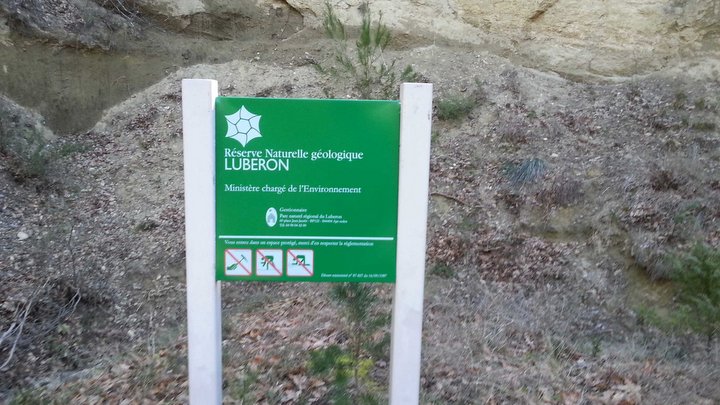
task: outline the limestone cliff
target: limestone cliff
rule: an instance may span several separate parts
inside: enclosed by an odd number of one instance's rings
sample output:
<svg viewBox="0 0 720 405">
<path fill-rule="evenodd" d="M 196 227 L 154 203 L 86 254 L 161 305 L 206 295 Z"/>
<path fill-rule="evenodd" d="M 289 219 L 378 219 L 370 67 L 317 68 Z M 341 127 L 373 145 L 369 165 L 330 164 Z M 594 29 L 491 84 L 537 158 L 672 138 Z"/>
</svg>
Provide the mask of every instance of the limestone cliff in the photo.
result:
<svg viewBox="0 0 720 405">
<path fill-rule="evenodd" d="M 432 40 L 460 42 L 487 46 L 508 57 L 518 57 L 525 64 L 568 74 L 610 76 L 649 72 L 671 65 L 683 59 L 708 56 L 717 57 L 720 51 L 720 0 L 608 0 L 600 2 L 572 0 L 376 0 L 371 2 L 372 10 L 382 13 L 385 23 L 401 33 L 412 33 Z M 293 19 L 295 29 L 302 25 L 320 27 L 325 0 L 246 0 L 240 1 L 218 0 L 140 0 L 146 10 L 189 21 L 195 15 L 217 16 L 228 15 L 243 16 L 264 24 L 276 24 L 278 18 Z M 332 4 L 339 16 L 351 25 L 359 23 L 359 10 L 362 0 L 333 0 Z"/>
</svg>

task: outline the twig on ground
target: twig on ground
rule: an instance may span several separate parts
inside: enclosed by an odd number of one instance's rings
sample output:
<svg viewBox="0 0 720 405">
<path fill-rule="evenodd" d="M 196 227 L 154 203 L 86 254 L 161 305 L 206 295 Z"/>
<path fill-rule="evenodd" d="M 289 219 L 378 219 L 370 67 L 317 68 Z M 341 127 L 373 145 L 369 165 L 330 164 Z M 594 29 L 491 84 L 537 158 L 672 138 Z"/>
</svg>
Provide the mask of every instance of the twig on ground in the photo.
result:
<svg viewBox="0 0 720 405">
<path fill-rule="evenodd" d="M 462 205 L 469 205 L 457 197 L 438 192 L 430 192 L 431 196 L 437 196 L 444 197 L 444 198 L 452 200 Z"/>
<path fill-rule="evenodd" d="M 12 359 L 23 331 L 26 321 L 32 307 L 33 306 L 40 291 L 45 289 L 49 281 L 49 278 L 45 280 L 42 286 L 36 289 L 25 304 L 22 310 L 15 313 L 19 315 L 20 320 L 17 315 L 15 320 L 3 334 L 0 338 L 0 349 L 8 337 L 14 335 L 14 339 L 9 349 L 7 357 L 5 361 L 0 367 L 0 371 L 4 371 Z"/>
</svg>

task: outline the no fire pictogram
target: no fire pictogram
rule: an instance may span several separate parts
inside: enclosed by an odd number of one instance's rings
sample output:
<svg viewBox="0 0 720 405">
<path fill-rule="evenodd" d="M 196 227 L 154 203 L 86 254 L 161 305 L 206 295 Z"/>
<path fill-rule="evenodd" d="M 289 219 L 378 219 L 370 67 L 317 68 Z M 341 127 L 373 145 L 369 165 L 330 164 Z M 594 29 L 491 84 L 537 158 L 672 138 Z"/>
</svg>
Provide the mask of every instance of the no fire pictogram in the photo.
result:
<svg viewBox="0 0 720 405">
<path fill-rule="evenodd" d="M 275 277 L 283 275 L 283 251 L 279 249 L 256 249 L 256 274 L 259 276 L 271 276 Z"/>
<path fill-rule="evenodd" d="M 225 249 L 225 274 L 228 276 L 249 276 L 252 274 L 251 251 L 250 249 Z"/>
<path fill-rule="evenodd" d="M 288 249 L 287 254 L 287 276 L 304 277 L 309 277 L 314 275 L 314 250 L 308 250 Z"/>
</svg>

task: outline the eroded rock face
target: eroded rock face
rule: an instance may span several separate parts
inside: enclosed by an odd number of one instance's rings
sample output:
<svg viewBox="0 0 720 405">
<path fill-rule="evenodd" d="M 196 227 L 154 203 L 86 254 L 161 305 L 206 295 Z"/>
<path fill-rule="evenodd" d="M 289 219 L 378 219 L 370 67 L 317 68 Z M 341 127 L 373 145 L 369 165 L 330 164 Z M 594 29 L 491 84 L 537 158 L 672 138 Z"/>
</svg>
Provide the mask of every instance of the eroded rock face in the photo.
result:
<svg viewBox="0 0 720 405">
<path fill-rule="evenodd" d="M 516 49 L 522 54 L 549 68 L 572 73 L 576 71 L 600 75 L 629 74 L 662 68 L 671 61 L 684 57 L 689 57 L 720 49 L 711 39 L 717 40 L 720 27 L 720 3 L 716 0 L 648 0 L 629 2 L 622 0 L 608 0 L 601 2 L 591 2 L 580 0 L 553 0 L 531 1 L 513 0 L 498 2 L 487 0 L 458 0 L 460 19 L 491 35 L 505 35 L 516 41 Z"/>
<path fill-rule="evenodd" d="M 120 40 L 133 40 L 140 34 L 132 22 L 127 19 L 120 10 L 102 7 L 98 4 L 90 0 L 0 0 L 0 41 L 4 44 L 9 44 L 7 37 L 10 30 L 56 42 L 64 45 L 91 48 L 110 49 L 116 47 Z"/>
<path fill-rule="evenodd" d="M 607 0 L 601 1 L 565 0 L 372 0 L 371 6 L 374 13 L 382 13 L 384 22 L 398 34 L 420 35 L 435 41 L 453 41 L 480 46 L 525 65 L 582 77 L 624 76 L 658 70 L 689 58 L 703 57 L 720 58 L 720 0 Z M 306 27 L 320 28 L 326 0 L 141 0 L 127 1 L 55 0 L 50 2 L 38 0 L 0 0 L 0 18 L 5 18 L 9 25 L 32 34 L 90 47 L 112 48 L 117 40 L 128 35 L 117 35 L 119 31 L 135 32 L 132 15 L 155 16 L 154 20 L 172 30 L 225 39 L 259 38 L 266 35 L 273 38 L 285 38 Z M 350 25 L 359 25 L 362 0 L 332 0 L 331 4 L 339 17 Z"/>
<path fill-rule="evenodd" d="M 44 125 L 44 121 L 41 115 L 34 111 L 28 109 L 19 105 L 5 96 L 0 95 L 0 135 L 5 140 L 11 137 L 16 136 L 21 132 L 31 131 L 35 133 L 47 142 L 55 139 L 56 137 L 51 130 Z"/>
<path fill-rule="evenodd" d="M 256 29 L 260 29 L 274 37 L 286 37 L 304 28 L 303 15 L 284 1 L 268 0 L 136 0 L 137 5 L 145 13 L 162 17 L 158 20 L 172 27 L 184 31 L 193 32 L 225 39 L 242 38 L 247 35 L 254 36 L 250 32 Z"/>
<path fill-rule="evenodd" d="M 137 3 L 142 7 L 151 10 L 159 14 L 175 17 L 184 16 L 188 16 L 193 14 L 206 12 L 206 6 L 202 0 L 141 0 Z"/>
<path fill-rule="evenodd" d="M 624 0 L 608 0 L 601 2 L 578 0 L 457 0 L 451 1 L 429 0 L 381 0 L 371 2 L 373 10 L 383 13 L 384 22 L 397 30 L 419 34 L 429 37 L 495 47 L 507 56 L 520 55 L 522 62 L 529 65 L 570 74 L 609 76 L 648 72 L 662 68 L 685 58 L 701 56 L 718 56 L 720 52 L 720 0 L 639 0 L 631 2 Z M 324 4 L 323 0 L 287 0 L 289 4 L 304 15 L 307 25 L 320 26 Z M 333 1 L 339 16 L 352 24 L 358 24 L 360 0 Z"/>
</svg>

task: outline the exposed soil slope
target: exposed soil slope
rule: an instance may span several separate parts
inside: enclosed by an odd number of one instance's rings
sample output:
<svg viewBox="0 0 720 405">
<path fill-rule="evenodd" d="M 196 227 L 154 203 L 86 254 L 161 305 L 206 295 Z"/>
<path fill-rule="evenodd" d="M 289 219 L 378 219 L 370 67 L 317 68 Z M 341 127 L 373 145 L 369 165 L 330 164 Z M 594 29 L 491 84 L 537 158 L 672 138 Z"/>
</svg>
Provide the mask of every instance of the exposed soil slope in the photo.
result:
<svg viewBox="0 0 720 405">
<path fill-rule="evenodd" d="M 696 240 L 720 247 L 720 60 L 702 59 L 644 76 L 587 83 L 520 66 L 475 47 L 438 46 L 406 39 L 407 46 L 384 54 L 400 68 L 411 64 L 421 79 L 433 83 L 435 95 L 422 386 L 423 403 L 677 403 L 710 404 L 720 401 L 716 378 L 720 344 L 684 330 L 670 332 L 658 327 L 648 313 L 666 314 L 672 304 L 666 256 L 687 250 Z M 92 130 L 49 139 L 44 173 L 17 175 L 18 161 L 4 148 L 0 158 L 0 333 L 24 325 L 17 344 L 0 344 L 0 365 L 10 356 L 8 366 L 0 371 L 0 400 L 88 403 L 122 400 L 179 403 L 186 401 L 183 193 L 180 80 L 184 78 L 218 79 L 221 94 L 269 97 L 356 97 L 347 79 L 324 75 L 312 65 L 332 65 L 331 45 L 316 32 L 307 30 L 283 40 L 240 42 L 237 61 L 197 65 L 181 69 L 108 110 Z M 228 403 L 327 403 L 331 384 L 308 371 L 309 350 L 349 341 L 338 309 L 328 300 L 327 285 L 252 284 L 224 284 L 225 395 Z M 25 127 L 32 133 L 47 133 L 41 118 L 1 99 L 0 107 L 18 119 L 1 119 L 3 141 Z M 371 377 L 382 388 L 387 376 L 387 358 L 375 360 Z M 386 309 L 390 306 L 391 286 L 375 289 Z"/>
</svg>

